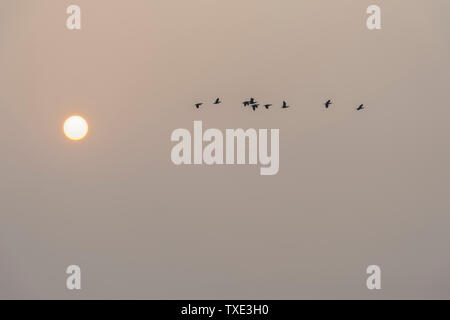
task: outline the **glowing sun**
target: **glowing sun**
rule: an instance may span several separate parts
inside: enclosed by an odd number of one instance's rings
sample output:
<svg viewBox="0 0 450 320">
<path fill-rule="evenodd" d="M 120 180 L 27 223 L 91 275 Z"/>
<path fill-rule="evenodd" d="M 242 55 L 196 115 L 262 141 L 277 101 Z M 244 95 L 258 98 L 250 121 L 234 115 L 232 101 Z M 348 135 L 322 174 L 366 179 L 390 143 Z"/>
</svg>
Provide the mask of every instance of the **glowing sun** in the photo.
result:
<svg viewBox="0 0 450 320">
<path fill-rule="evenodd" d="M 88 132 L 88 125 L 85 119 L 80 116 L 70 116 L 64 123 L 63 129 L 66 136 L 68 138 L 72 140 L 80 140 L 84 138 L 87 134 Z"/>
</svg>

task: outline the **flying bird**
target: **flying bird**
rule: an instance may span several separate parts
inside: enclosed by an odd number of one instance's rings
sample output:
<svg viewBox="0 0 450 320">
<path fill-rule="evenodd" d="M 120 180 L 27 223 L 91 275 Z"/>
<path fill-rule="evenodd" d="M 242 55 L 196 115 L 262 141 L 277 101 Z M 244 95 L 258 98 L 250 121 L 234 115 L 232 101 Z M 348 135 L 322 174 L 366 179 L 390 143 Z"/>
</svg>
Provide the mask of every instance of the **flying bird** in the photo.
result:
<svg viewBox="0 0 450 320">
<path fill-rule="evenodd" d="M 355 109 L 358 110 L 358 111 L 364 109 L 364 105 L 362 103 L 360 106 Z"/>
<path fill-rule="evenodd" d="M 203 103 L 198 103 L 196 105 L 195 103 L 195 107 L 198 109 L 202 104 L 203 106 Z"/>
<path fill-rule="evenodd" d="M 325 103 L 325 108 L 327 108 L 328 109 L 331 104 L 333 103 L 331 102 L 333 101 L 329 100 Z"/>
<path fill-rule="evenodd" d="M 251 96 L 249 103 L 251 104 L 255 104 L 258 102 L 252 97 Z"/>
<path fill-rule="evenodd" d="M 256 109 L 257 107 L 258 109 L 259 104 L 253 104 L 252 107 L 254 112 Z"/>
<path fill-rule="evenodd" d="M 282 109 L 283 108 L 288 108 L 291 106 L 288 106 L 286 101 L 283 101 Z"/>
<path fill-rule="evenodd" d="M 220 104 L 221 103 L 220 98 L 217 98 L 214 103 L 215 104 Z"/>
<path fill-rule="evenodd" d="M 272 104 L 266 104 L 263 106 L 267 109 L 269 109 L 270 106 L 272 106 Z"/>
<path fill-rule="evenodd" d="M 243 103 L 244 107 L 247 106 L 251 105 L 250 104 L 250 101 L 244 101 Z"/>
</svg>

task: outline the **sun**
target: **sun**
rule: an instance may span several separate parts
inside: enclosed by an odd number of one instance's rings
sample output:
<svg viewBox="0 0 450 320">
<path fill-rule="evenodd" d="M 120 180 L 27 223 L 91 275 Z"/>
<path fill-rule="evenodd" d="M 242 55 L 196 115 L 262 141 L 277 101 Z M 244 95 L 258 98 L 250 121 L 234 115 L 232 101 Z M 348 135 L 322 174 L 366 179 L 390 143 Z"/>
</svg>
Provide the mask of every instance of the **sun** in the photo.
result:
<svg viewBox="0 0 450 320">
<path fill-rule="evenodd" d="M 88 132 L 88 125 L 86 121 L 83 117 L 79 116 L 70 116 L 64 123 L 64 124 L 63 128 L 65 136 L 71 140 L 80 140 L 84 138 L 87 134 Z"/>
</svg>

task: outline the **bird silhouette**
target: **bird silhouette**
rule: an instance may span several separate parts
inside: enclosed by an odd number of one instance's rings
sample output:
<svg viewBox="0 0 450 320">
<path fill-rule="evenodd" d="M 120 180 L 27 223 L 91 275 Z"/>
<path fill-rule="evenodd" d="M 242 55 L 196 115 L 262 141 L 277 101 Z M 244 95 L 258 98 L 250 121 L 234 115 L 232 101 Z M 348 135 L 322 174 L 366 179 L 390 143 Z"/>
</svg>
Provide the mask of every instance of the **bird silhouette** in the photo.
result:
<svg viewBox="0 0 450 320">
<path fill-rule="evenodd" d="M 254 104 L 252 105 L 251 105 L 253 109 L 253 111 L 257 110 L 255 109 L 258 108 L 259 104 Z"/>
<path fill-rule="evenodd" d="M 360 106 L 355 109 L 358 110 L 358 111 L 364 109 L 364 105 L 362 103 Z"/>
<path fill-rule="evenodd" d="M 202 104 L 203 106 L 203 103 L 198 103 L 196 105 L 195 103 L 195 107 L 198 109 Z"/>
<path fill-rule="evenodd" d="M 286 101 L 283 101 L 282 109 L 283 108 L 288 108 L 291 106 L 288 106 Z"/>
<path fill-rule="evenodd" d="M 270 106 L 272 106 L 272 104 L 266 104 L 263 106 L 267 109 L 269 109 Z"/>
<path fill-rule="evenodd" d="M 221 103 L 220 98 L 217 98 L 214 103 L 215 104 L 220 104 Z"/>
<path fill-rule="evenodd" d="M 329 100 L 325 103 L 325 108 L 327 108 L 328 109 L 331 104 L 333 103 L 331 102 L 333 101 Z"/>
<path fill-rule="evenodd" d="M 250 104 L 256 104 L 257 102 L 252 96 L 249 101 Z"/>
<path fill-rule="evenodd" d="M 244 101 L 243 103 L 244 107 L 247 106 L 251 105 L 250 104 L 250 101 Z"/>
</svg>

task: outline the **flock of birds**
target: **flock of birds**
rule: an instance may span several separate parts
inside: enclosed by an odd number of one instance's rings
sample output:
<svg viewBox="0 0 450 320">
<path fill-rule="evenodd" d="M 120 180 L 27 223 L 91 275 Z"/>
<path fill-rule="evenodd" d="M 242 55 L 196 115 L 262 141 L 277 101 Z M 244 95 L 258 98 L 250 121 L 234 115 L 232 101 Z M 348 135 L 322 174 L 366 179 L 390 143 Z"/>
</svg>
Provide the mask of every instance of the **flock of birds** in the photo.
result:
<svg viewBox="0 0 450 320">
<path fill-rule="evenodd" d="M 251 97 L 250 99 L 242 102 L 242 103 L 244 107 L 251 106 L 254 112 L 260 105 L 255 99 L 255 98 Z M 333 103 L 331 99 L 330 99 L 324 103 L 325 108 L 328 109 Z M 290 108 L 286 101 L 283 101 L 281 107 L 283 109 Z M 213 103 L 215 106 L 223 102 L 219 99 L 221 98 L 216 98 L 216 99 Z M 362 104 L 355 109 L 358 111 L 362 110 L 366 107 Z M 200 103 L 196 103 L 195 106 L 198 110 L 203 104 L 202 102 Z M 268 109 L 273 105 L 271 104 L 263 104 L 263 106 L 267 109 Z"/>
</svg>

